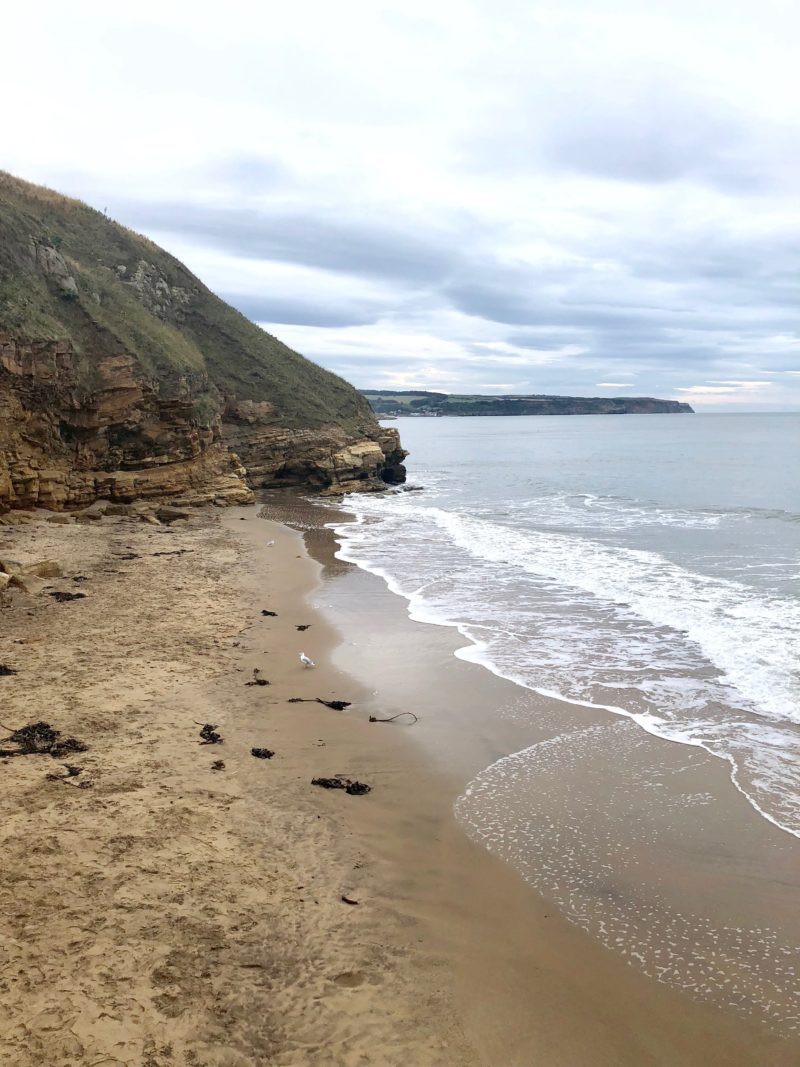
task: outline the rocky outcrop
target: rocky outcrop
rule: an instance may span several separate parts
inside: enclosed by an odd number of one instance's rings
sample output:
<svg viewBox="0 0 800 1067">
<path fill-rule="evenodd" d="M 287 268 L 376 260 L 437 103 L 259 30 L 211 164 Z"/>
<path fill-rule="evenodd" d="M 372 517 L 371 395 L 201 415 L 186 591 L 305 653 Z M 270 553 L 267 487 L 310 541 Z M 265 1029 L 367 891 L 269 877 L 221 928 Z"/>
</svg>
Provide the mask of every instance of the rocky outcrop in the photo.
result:
<svg viewBox="0 0 800 1067">
<path fill-rule="evenodd" d="M 223 438 L 231 450 L 241 457 L 249 484 L 255 487 L 307 486 L 330 493 L 381 489 L 404 480 L 406 470 L 401 464 L 407 453 L 401 448 L 397 430 L 381 430 L 376 439 L 352 439 L 339 427 L 332 425 L 318 429 L 293 430 L 261 424 L 257 420 L 237 417 L 229 410 L 223 422 Z"/>
</svg>

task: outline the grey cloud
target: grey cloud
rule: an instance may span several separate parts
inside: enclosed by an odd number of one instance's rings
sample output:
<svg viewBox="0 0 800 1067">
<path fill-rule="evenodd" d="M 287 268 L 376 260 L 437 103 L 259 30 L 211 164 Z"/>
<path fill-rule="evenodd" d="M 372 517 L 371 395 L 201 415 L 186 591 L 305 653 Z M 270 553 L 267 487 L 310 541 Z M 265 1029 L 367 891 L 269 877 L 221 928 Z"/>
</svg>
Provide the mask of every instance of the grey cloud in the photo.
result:
<svg viewBox="0 0 800 1067">
<path fill-rule="evenodd" d="M 558 332 L 546 331 L 519 331 L 507 335 L 506 340 L 509 344 L 519 348 L 543 351 L 557 351 L 568 345 L 579 344 L 586 339 L 586 333 L 575 329 Z"/>
<path fill-rule="evenodd" d="M 577 114 L 561 118 L 545 139 L 545 155 L 556 165 L 590 175 L 643 183 L 663 183 L 693 176 L 713 185 L 744 191 L 757 189 L 762 179 L 747 128 L 740 117 L 720 110 L 707 100 L 687 98 L 661 87 L 646 96 L 611 103 L 586 99 Z"/>
<path fill-rule="evenodd" d="M 334 271 L 389 279 L 428 282 L 438 279 L 450 268 L 455 235 L 437 241 L 414 233 L 415 226 L 400 219 L 393 225 L 349 217 L 339 211 L 328 214 L 310 209 L 305 214 L 295 210 L 281 211 L 276 208 L 260 210 L 236 208 L 224 209 L 177 202 L 169 203 L 128 202 L 116 206 L 120 219 L 128 225 L 194 240 L 233 255 L 300 264 Z"/>
<path fill-rule="evenodd" d="M 236 256 L 291 263 L 352 276 L 352 292 L 342 278 L 336 284 L 343 297 L 331 297 L 321 275 L 319 297 L 228 294 L 226 298 L 255 321 L 333 329 L 393 320 L 400 329 L 429 331 L 440 313 L 453 309 L 479 322 L 480 335 L 524 349 L 555 354 L 568 345 L 581 350 L 559 359 L 556 372 L 515 355 L 508 359 L 463 340 L 464 359 L 457 367 L 463 382 L 475 388 L 490 375 L 515 382 L 518 388 L 546 391 L 547 382 L 564 384 L 565 376 L 577 383 L 623 371 L 641 372 L 653 393 L 656 382 L 666 392 L 685 383 L 685 374 L 719 373 L 733 362 L 741 365 L 750 343 L 753 352 L 770 351 L 764 334 L 796 329 L 797 236 L 792 232 L 732 233 L 711 225 L 643 233 L 625 229 L 620 220 L 592 229 L 575 256 L 567 243 L 565 255 L 537 263 L 501 258 L 502 237 L 480 231 L 470 216 L 448 218 L 448 228 L 431 229 L 390 210 L 382 220 L 312 207 L 304 217 L 275 203 L 262 211 L 163 204 L 125 204 L 123 217 L 151 231 L 159 229 Z M 453 366 L 412 347 L 404 357 L 359 349 L 352 353 L 316 353 L 305 343 L 308 355 L 360 384 L 415 366 L 439 366 L 451 373 Z M 358 277 L 381 283 L 381 299 L 360 298 Z"/>
<path fill-rule="evenodd" d="M 253 321 L 267 323 L 337 328 L 375 323 L 380 316 L 380 312 L 374 307 L 352 305 L 345 302 L 313 301 L 294 300 L 277 297 L 221 293 L 221 297 Z"/>
<path fill-rule="evenodd" d="M 489 281 L 462 280 L 451 283 L 443 288 L 443 293 L 461 311 L 497 322 L 515 326 L 561 326 L 579 329 L 604 325 L 610 326 L 635 325 L 648 322 L 654 325 L 677 325 L 679 317 L 686 314 L 685 309 L 650 307 L 633 304 L 603 303 L 590 299 L 582 301 L 577 293 L 570 295 L 569 301 L 539 292 L 535 285 L 522 284 L 516 289 Z"/>
<path fill-rule="evenodd" d="M 785 179 L 774 161 L 792 152 L 790 131 L 709 95 L 699 82 L 676 85 L 672 70 L 649 71 L 641 67 L 630 69 L 624 81 L 607 73 L 599 81 L 595 70 L 575 69 L 566 84 L 560 80 L 556 90 L 532 71 L 522 88 L 523 106 L 505 110 L 499 102 L 482 129 L 471 129 L 462 145 L 462 162 L 466 169 L 492 173 L 512 170 L 536 174 L 567 171 L 586 176 L 655 186 L 688 179 L 734 194 L 748 195 L 781 183 Z"/>
<path fill-rule="evenodd" d="M 292 173 L 280 159 L 253 155 L 243 155 L 232 157 L 212 165 L 207 170 L 208 177 L 234 190 L 249 194 L 258 193 L 286 186 L 292 179 Z"/>
</svg>

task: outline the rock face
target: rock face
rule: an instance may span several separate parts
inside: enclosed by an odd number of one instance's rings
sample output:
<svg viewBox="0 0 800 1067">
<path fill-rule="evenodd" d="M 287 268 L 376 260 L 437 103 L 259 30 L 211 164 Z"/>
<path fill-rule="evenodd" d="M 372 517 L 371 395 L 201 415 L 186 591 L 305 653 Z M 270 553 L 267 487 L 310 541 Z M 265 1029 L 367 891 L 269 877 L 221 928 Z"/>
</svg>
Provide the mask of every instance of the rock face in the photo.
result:
<svg viewBox="0 0 800 1067">
<path fill-rule="evenodd" d="M 124 503 L 140 498 L 166 499 L 183 504 L 247 502 L 254 488 L 270 485 L 296 485 L 330 492 L 381 488 L 404 479 L 403 457 L 398 435 L 379 426 L 365 400 L 351 386 L 286 347 L 218 299 L 169 254 L 84 205 L 0 173 L 0 510 L 41 506 L 55 510 L 81 508 L 100 498 Z"/>
<path fill-rule="evenodd" d="M 191 387 L 187 381 L 184 397 L 164 398 L 138 376 L 135 361 L 127 355 L 109 355 L 98 359 L 96 388 L 88 395 L 81 389 L 74 350 L 65 342 L 20 343 L 0 331 L 0 505 L 17 508 L 44 507 L 54 510 L 82 507 L 101 497 L 121 501 L 150 497 L 183 497 L 195 502 L 243 503 L 253 499 L 241 464 L 221 440 L 219 428 L 201 428 L 193 421 Z"/>
</svg>

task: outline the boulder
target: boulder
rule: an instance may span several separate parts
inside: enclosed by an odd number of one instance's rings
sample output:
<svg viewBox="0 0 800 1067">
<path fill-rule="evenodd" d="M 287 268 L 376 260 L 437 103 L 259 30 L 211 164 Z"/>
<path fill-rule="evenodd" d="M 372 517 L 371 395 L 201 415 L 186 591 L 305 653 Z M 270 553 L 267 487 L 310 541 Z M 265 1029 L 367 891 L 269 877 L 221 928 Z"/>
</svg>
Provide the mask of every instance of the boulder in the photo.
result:
<svg viewBox="0 0 800 1067">
<path fill-rule="evenodd" d="M 161 523 L 169 524 L 177 520 L 188 520 L 190 516 L 190 512 L 170 505 L 166 505 L 159 507 L 156 511 L 156 517 Z"/>
<path fill-rule="evenodd" d="M 42 579 L 63 577 L 63 572 L 60 564 L 55 560 L 49 559 L 24 567 L 24 574 L 31 575 Z"/>
<path fill-rule="evenodd" d="M 12 574 L 8 583 L 8 588 L 18 588 L 31 595 L 35 595 L 42 591 L 47 583 L 33 574 L 22 572 Z"/>
<path fill-rule="evenodd" d="M 101 517 L 108 512 L 109 507 L 111 506 L 109 501 L 103 499 L 99 499 L 92 502 L 88 507 L 84 508 L 82 513 L 87 516 L 92 518 L 97 517 L 97 518 Z"/>
<path fill-rule="evenodd" d="M 54 524 L 66 525 L 69 524 L 74 524 L 74 519 L 72 515 L 64 513 L 54 513 L 46 517 L 48 522 Z"/>
</svg>

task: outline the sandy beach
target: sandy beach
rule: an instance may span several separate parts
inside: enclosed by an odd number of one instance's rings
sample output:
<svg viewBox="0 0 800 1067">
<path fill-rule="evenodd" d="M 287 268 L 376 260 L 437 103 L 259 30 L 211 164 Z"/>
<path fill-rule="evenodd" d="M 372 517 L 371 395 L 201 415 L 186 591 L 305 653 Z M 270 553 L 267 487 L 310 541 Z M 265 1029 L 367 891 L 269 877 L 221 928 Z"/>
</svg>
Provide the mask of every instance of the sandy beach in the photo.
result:
<svg viewBox="0 0 800 1067">
<path fill-rule="evenodd" d="M 0 676 L 0 721 L 8 731 L 43 719 L 89 748 L 56 760 L 47 754 L 0 757 L 4 806 L 0 900 L 0 1061 L 18 1067 L 207 1067 L 407 1065 L 418 1067 L 788 1067 L 800 1058 L 798 1043 L 712 1003 L 699 1003 L 641 974 L 566 920 L 510 867 L 470 838 L 452 812 L 467 780 L 528 736 L 511 718 L 502 733 L 482 734 L 477 711 L 485 702 L 508 703 L 516 687 L 452 656 L 454 635 L 396 617 L 371 577 L 336 567 L 329 538 L 313 528 L 308 537 L 252 508 L 199 511 L 184 524 L 157 526 L 120 516 L 78 525 L 53 525 L 37 512 L 29 524 L 0 528 L 0 560 L 58 560 L 63 573 L 38 594 L 6 593 L 0 611 L 0 662 L 16 673 Z M 791 895 L 773 867 L 768 884 L 752 882 L 761 856 L 738 811 L 729 832 L 740 843 L 734 861 L 717 863 L 736 912 L 742 884 L 774 901 L 777 923 L 792 927 Z M 706 884 L 690 843 L 675 862 L 676 879 Z M 371 785 L 366 796 L 313 786 L 311 778 L 339 776 Z M 406 710 L 420 714 L 416 727 L 368 722 Z M 266 514 L 304 524 L 304 509 L 268 504 Z M 723 788 L 725 770 L 698 765 L 706 789 Z M 200 744 L 203 724 L 212 724 L 222 743 Z M 313 702 L 317 698 L 351 702 L 343 712 Z M 85 592 L 82 599 L 59 601 L 48 592 Z M 299 662 L 301 649 L 318 664 L 312 671 Z M 253 747 L 273 750 L 269 760 L 252 756 Z"/>
</svg>

